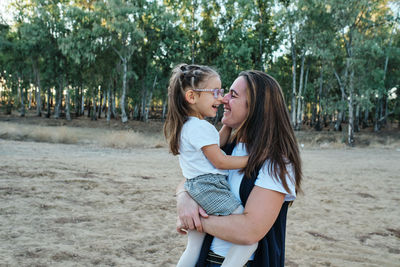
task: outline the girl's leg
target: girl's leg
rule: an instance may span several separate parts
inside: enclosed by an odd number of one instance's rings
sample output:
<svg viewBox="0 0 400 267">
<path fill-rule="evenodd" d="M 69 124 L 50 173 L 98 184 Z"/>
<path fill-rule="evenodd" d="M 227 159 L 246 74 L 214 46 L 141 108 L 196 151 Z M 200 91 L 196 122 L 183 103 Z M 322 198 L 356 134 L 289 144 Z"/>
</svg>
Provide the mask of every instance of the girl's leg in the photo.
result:
<svg viewBox="0 0 400 267">
<path fill-rule="evenodd" d="M 224 260 L 222 265 L 220 266 L 223 267 L 233 267 L 240 266 L 240 267 L 244 266 L 249 259 L 252 254 L 254 253 L 258 246 L 258 242 L 254 244 L 250 245 L 241 245 L 233 244 Z M 242 214 L 244 210 L 243 206 L 239 206 L 232 214 Z"/>
<path fill-rule="evenodd" d="M 199 257 L 202 245 L 205 235 L 205 233 L 200 233 L 196 231 L 192 230 L 191 229 L 188 233 L 188 241 L 187 246 L 179 261 L 177 265 L 177 267 L 194 267 Z"/>
</svg>

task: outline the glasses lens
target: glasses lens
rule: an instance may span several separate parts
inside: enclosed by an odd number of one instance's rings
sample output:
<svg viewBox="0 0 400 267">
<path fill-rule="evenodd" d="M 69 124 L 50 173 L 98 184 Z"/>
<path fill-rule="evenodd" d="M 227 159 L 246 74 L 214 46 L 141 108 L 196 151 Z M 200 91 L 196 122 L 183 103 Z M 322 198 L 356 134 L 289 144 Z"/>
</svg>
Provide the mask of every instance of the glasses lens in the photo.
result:
<svg viewBox="0 0 400 267">
<path fill-rule="evenodd" d="M 219 89 L 214 89 L 214 98 L 217 99 L 219 94 Z"/>
<path fill-rule="evenodd" d="M 223 96 L 224 89 L 214 89 L 214 98 L 217 99 L 219 95 Z"/>
</svg>

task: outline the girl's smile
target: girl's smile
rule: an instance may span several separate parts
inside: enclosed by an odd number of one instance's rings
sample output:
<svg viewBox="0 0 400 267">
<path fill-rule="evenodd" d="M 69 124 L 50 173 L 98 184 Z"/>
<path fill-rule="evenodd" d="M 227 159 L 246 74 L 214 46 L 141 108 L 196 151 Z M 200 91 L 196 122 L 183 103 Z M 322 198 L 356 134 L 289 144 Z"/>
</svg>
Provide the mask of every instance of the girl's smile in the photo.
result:
<svg viewBox="0 0 400 267">
<path fill-rule="evenodd" d="M 191 106 L 194 114 L 192 115 L 204 120 L 204 117 L 215 117 L 217 113 L 219 105 L 222 104 L 222 96 L 218 93 L 216 99 L 214 96 L 215 93 L 212 91 L 200 91 L 201 89 L 216 88 L 218 89 L 221 88 L 221 79 L 217 76 L 212 76 L 205 82 L 201 85 L 200 90 L 192 90 L 194 93 L 193 98 L 193 102 Z"/>
</svg>

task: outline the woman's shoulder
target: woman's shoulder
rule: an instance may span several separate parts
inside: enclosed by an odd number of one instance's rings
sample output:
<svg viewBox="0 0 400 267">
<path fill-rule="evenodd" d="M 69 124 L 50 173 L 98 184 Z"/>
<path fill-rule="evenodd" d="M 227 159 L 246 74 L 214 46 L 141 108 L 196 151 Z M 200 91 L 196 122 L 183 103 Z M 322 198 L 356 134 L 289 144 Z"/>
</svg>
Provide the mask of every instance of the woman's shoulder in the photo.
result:
<svg viewBox="0 0 400 267">
<path fill-rule="evenodd" d="M 296 198 L 294 172 L 293 165 L 289 162 L 286 163 L 286 168 L 287 172 L 285 176 L 286 181 L 287 186 L 288 184 L 289 191 L 285 189 L 283 183 L 279 177 L 278 177 L 277 173 L 279 173 L 279 167 L 274 165 L 274 163 L 268 158 L 264 163 L 259 172 L 256 180 L 255 185 L 268 189 L 280 192 L 286 194 L 285 201 L 291 201 Z M 275 171 L 276 168 L 276 173 Z"/>
</svg>

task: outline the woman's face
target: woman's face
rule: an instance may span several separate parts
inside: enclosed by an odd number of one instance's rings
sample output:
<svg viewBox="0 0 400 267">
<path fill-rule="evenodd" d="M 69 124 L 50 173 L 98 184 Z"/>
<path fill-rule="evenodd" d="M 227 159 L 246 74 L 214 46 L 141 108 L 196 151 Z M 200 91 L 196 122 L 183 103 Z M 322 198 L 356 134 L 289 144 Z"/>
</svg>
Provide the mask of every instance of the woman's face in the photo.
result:
<svg viewBox="0 0 400 267">
<path fill-rule="evenodd" d="M 222 101 L 224 105 L 224 114 L 222 119 L 222 123 L 232 128 L 238 128 L 246 118 L 248 113 L 247 94 L 247 83 L 244 77 L 238 77 L 233 83 L 228 93 L 224 97 Z"/>
</svg>

